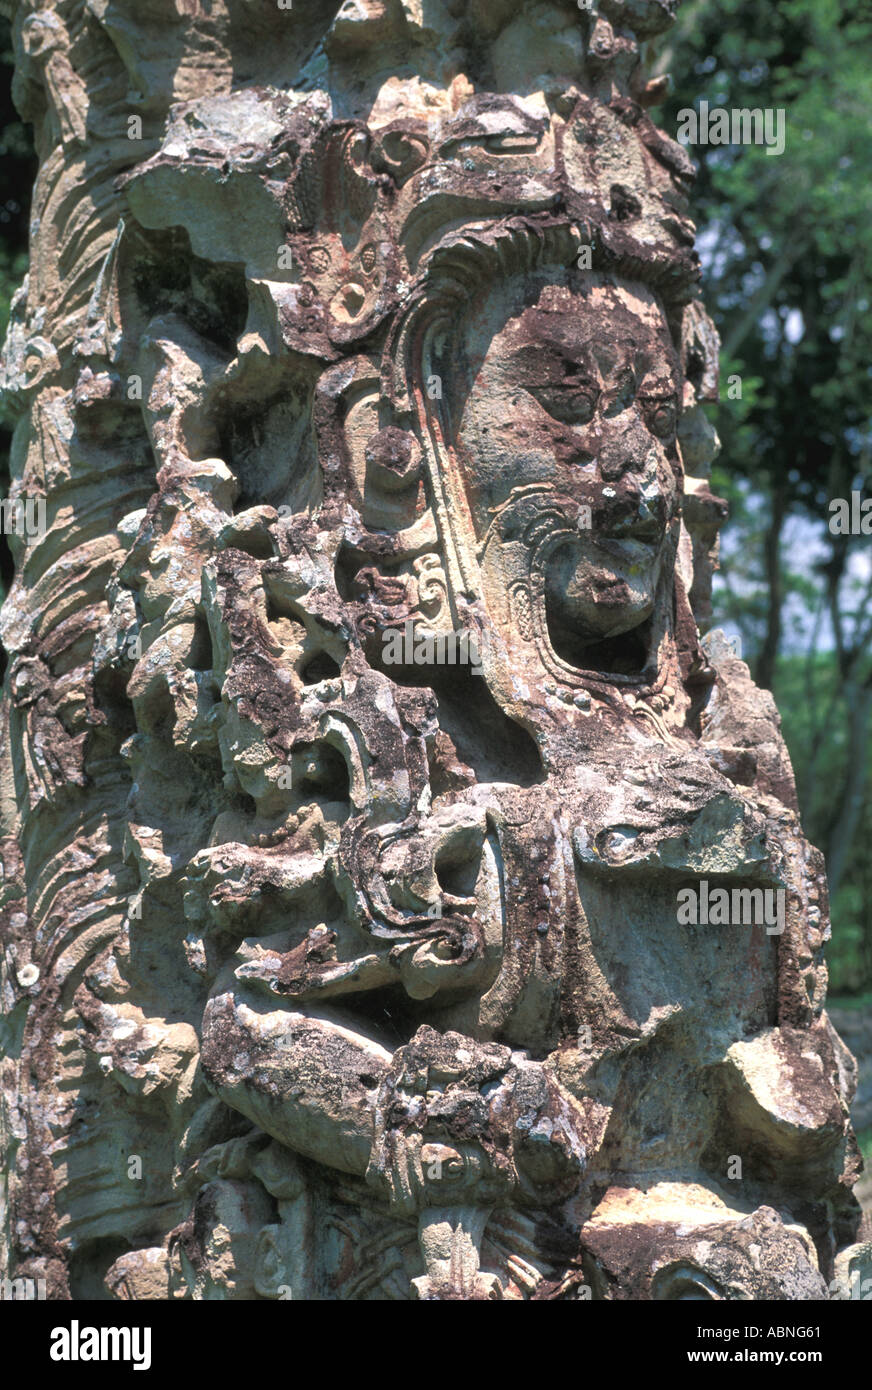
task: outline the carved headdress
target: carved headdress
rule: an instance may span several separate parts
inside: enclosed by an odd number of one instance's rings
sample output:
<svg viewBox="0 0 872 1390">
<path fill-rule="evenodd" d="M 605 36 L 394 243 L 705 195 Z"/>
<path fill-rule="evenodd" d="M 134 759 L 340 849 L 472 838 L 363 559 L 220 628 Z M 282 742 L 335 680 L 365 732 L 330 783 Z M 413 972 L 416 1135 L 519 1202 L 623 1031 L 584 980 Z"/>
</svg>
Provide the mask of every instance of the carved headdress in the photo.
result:
<svg viewBox="0 0 872 1390">
<path fill-rule="evenodd" d="M 192 285 L 226 277 L 211 293 L 224 300 L 231 361 L 210 373 L 202 410 L 221 424 L 222 455 L 236 443 L 243 500 L 296 514 L 314 505 L 343 532 L 336 557 L 353 626 L 374 660 L 385 632 L 411 622 L 437 634 L 470 627 L 484 648 L 487 680 L 502 707 L 526 723 L 531 701 L 512 693 L 509 671 L 531 659 L 560 705 L 592 690 L 611 700 L 616 686 L 636 686 L 641 710 L 657 721 L 682 681 L 704 668 L 685 591 L 706 591 L 707 556 L 675 522 L 670 546 L 681 555 L 678 599 L 673 598 L 674 562 L 664 567 L 657 610 L 633 674 L 609 669 L 605 679 L 556 653 L 545 618 L 545 568 L 564 535 L 546 490 L 531 489 L 495 518 L 488 539 L 475 532 L 456 465 L 448 421 L 459 392 L 457 333 L 481 286 L 543 270 L 561 271 L 579 285 L 597 275 L 648 285 L 664 308 L 681 362 L 684 408 L 712 395 L 716 373 L 716 339 L 696 296 L 698 267 L 685 200 L 694 169 L 682 148 L 656 129 L 640 103 L 653 95 L 640 85 L 636 42 L 626 23 L 645 37 L 669 22 L 673 4 L 619 4 L 560 18 L 560 43 L 580 42 L 596 79 L 586 93 L 552 73 L 562 49 L 544 46 L 550 69 L 519 96 L 517 54 L 512 61 L 513 92 L 477 93 L 464 78 L 434 88 L 412 116 L 396 117 L 403 81 L 375 96 L 364 117 L 322 91 L 253 89 L 176 106 L 162 148 L 124 180 L 135 220 L 121 240 L 120 274 L 150 288 L 154 304 L 177 302 L 158 281 L 171 242 L 194 264 Z M 352 50 L 361 54 L 376 34 L 408 33 L 414 6 L 343 6 L 323 42 L 326 58 L 339 70 Z M 487 18 L 474 7 L 457 41 L 483 27 L 496 68 L 512 39 L 508 11 Z M 246 413 L 260 396 L 255 442 L 246 443 Z M 500 584 L 485 583 L 481 570 L 507 569 Z M 482 598 L 505 590 L 505 604 Z M 235 304 L 248 307 L 233 325 Z"/>
</svg>

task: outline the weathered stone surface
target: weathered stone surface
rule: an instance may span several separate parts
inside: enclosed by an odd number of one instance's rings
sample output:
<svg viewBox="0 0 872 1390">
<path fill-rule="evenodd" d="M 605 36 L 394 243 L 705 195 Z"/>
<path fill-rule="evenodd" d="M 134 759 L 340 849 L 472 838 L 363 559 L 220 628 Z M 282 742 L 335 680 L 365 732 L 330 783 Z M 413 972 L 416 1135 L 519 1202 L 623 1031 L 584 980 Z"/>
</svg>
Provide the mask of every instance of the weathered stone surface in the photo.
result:
<svg viewBox="0 0 872 1390">
<path fill-rule="evenodd" d="M 857 1066 L 857 1088 L 852 1107 L 852 1117 L 855 1127 L 860 1131 L 872 1128 L 872 1025 L 866 1015 L 866 1010 L 844 1007 L 834 1007 L 831 1011 L 832 1021 L 856 1060 Z"/>
<path fill-rule="evenodd" d="M 857 1260 L 856 1147 L 847 1118 L 855 1071 L 825 1012 L 827 905 L 822 858 L 803 838 L 776 709 L 707 622 L 722 506 L 706 483 L 717 441 L 701 410 L 717 393 L 717 337 L 699 302 L 688 158 L 645 114 L 661 90 L 643 77 L 638 43 L 669 27 L 675 0 L 513 4 L 356 0 L 338 6 L 61 0 L 38 10 L 25 0 L 16 11 L 17 98 L 40 147 L 30 277 L 15 300 L 2 381 L 17 410 L 14 491 L 46 498 L 46 534 L 17 543 L 17 576 L 0 621 L 10 660 L 3 705 L 3 1271 L 46 1277 L 52 1297 L 410 1299 L 818 1299 Z M 772 919 L 681 915 L 687 890 L 781 907 Z M 456 632 L 476 660 L 445 659 Z"/>
</svg>

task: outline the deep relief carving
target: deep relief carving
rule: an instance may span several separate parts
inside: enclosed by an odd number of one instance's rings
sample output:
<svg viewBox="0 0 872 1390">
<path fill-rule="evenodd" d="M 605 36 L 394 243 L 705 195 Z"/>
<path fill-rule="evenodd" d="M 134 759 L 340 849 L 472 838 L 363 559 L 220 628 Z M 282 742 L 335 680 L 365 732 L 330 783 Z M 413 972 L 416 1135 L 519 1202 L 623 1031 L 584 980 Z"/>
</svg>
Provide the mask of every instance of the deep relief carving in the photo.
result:
<svg viewBox="0 0 872 1390">
<path fill-rule="evenodd" d="M 12 1266 L 51 1277 L 56 1296 L 371 1299 L 822 1299 L 855 1235 L 857 1151 L 848 1120 L 854 1066 L 824 1012 L 827 905 L 822 857 L 804 840 L 776 709 L 707 622 L 722 505 L 706 484 L 716 442 L 701 407 L 717 393 L 717 337 L 701 306 L 688 200 L 693 165 L 645 112 L 661 91 L 642 76 L 637 45 L 672 22 L 674 0 L 569 5 L 346 3 L 321 17 L 228 1 L 192 18 L 185 5 L 88 2 L 83 21 L 99 51 L 99 79 L 85 66 L 64 5 L 21 19 L 21 82 L 47 131 L 59 120 L 64 160 L 44 159 L 36 194 L 55 228 L 81 159 L 97 190 L 86 233 L 101 255 L 59 267 L 50 294 L 17 298 L 3 378 L 24 412 L 16 439 L 21 480 L 49 497 L 48 534 L 24 556 L 1 625 L 10 652 L 3 778 L 8 847 L 5 1005 L 21 1044 L 5 1061 L 6 1133 L 23 1151 L 10 1192 Z M 782 903 L 781 919 L 719 925 L 681 919 L 679 892 L 704 886 Z M 136 107 L 145 132 L 123 160 L 111 124 Z M 479 662 L 440 660 L 439 639 L 469 633 Z M 46 235 L 33 252 L 44 283 L 54 242 Z"/>
</svg>

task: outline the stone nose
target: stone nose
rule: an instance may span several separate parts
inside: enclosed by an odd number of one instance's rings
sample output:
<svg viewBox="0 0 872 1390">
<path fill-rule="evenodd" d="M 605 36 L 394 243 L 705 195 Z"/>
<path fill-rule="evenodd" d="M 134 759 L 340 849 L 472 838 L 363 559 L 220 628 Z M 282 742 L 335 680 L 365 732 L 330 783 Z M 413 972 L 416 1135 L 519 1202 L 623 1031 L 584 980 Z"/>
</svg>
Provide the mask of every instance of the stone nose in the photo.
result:
<svg viewBox="0 0 872 1390">
<path fill-rule="evenodd" d="M 667 518 L 667 505 L 662 489 L 647 487 L 643 490 L 633 474 L 628 474 L 621 480 L 617 490 L 606 485 L 603 490 L 603 505 L 599 526 L 603 534 L 615 537 L 629 535 L 641 540 L 654 540 L 660 536 Z"/>
<path fill-rule="evenodd" d="M 604 422 L 601 445 L 599 451 L 599 465 L 601 476 L 605 482 L 614 482 L 628 474 L 636 475 L 639 480 L 639 487 L 649 497 L 652 484 L 656 486 L 657 461 L 653 438 L 638 416 L 618 423 Z"/>
</svg>

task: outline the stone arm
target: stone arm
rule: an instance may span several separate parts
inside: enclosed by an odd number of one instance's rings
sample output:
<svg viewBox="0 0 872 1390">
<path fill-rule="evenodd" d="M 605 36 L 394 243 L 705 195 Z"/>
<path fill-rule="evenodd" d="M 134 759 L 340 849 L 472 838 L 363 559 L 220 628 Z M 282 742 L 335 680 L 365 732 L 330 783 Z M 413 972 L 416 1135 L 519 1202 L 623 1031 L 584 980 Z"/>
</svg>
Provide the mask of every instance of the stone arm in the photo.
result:
<svg viewBox="0 0 872 1390">
<path fill-rule="evenodd" d="M 440 1033 L 425 1025 L 393 1054 L 339 1011 L 271 1009 L 238 982 L 235 989 L 218 985 L 205 1010 L 201 1062 L 216 1095 L 287 1147 L 327 1167 L 363 1176 L 394 1213 L 417 1221 L 427 1274 L 415 1283 L 420 1297 L 499 1298 L 499 1281 L 479 1271 L 480 1243 L 489 1214 L 496 1206 L 519 1203 L 539 1209 L 571 1194 L 583 1172 L 586 1156 L 580 1114 L 545 1066 L 498 1044 L 482 1044 L 456 1033 Z"/>
</svg>

